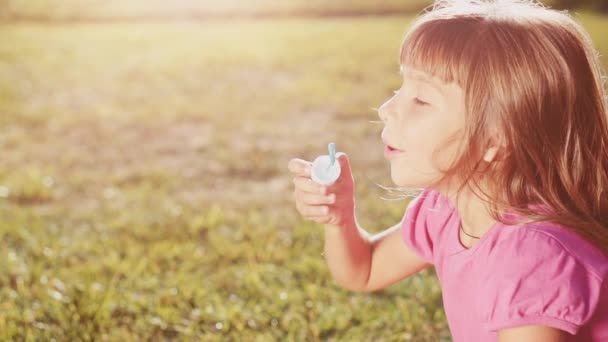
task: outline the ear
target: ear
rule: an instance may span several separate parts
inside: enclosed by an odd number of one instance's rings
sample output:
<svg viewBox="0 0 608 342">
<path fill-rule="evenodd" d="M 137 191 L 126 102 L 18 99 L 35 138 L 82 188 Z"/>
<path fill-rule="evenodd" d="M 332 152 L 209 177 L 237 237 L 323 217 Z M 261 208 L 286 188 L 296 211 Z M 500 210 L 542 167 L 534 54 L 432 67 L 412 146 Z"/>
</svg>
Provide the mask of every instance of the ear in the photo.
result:
<svg viewBox="0 0 608 342">
<path fill-rule="evenodd" d="M 501 146 L 492 145 L 494 146 L 489 147 L 484 155 L 483 160 L 487 162 L 488 163 L 490 163 L 494 161 L 501 161 L 505 158 L 507 153 L 504 145 L 499 145 Z"/>
<path fill-rule="evenodd" d="M 491 146 L 486 152 L 483 158 L 485 162 L 491 163 L 497 155 L 499 147 L 497 146 Z"/>
<path fill-rule="evenodd" d="M 503 135 L 498 133 L 498 130 L 492 130 L 490 137 L 486 142 L 485 148 L 487 148 L 485 153 L 483 157 L 483 160 L 488 163 L 492 163 L 494 161 L 499 161 L 503 159 L 506 151 L 505 146 L 506 148 L 505 140 Z"/>
</svg>

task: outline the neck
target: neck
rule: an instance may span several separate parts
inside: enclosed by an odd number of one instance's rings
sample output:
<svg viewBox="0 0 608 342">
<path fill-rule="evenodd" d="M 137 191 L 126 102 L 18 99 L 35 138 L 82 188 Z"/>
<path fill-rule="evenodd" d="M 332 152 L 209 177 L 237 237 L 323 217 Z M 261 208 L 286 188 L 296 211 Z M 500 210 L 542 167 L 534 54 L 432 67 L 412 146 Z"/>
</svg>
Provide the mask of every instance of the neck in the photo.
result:
<svg viewBox="0 0 608 342">
<path fill-rule="evenodd" d="M 467 233 L 474 236 L 479 237 L 483 236 L 496 222 L 490 215 L 489 211 L 489 207 L 483 200 L 479 198 L 467 188 L 462 190 L 460 196 L 456 199 L 456 194 L 448 193 L 448 196 L 452 204 L 457 209 L 462 221 L 462 229 Z"/>
</svg>

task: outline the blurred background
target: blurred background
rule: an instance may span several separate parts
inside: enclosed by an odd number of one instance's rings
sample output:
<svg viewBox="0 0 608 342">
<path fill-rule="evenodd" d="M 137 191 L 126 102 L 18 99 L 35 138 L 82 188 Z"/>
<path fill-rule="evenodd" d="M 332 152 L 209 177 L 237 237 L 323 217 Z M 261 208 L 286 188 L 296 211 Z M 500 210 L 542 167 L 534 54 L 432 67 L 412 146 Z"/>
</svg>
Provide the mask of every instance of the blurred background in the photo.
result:
<svg viewBox="0 0 608 342">
<path fill-rule="evenodd" d="M 302 219 L 292 202 L 293 182 L 286 165 L 291 158 L 310 160 L 326 152 L 329 141 L 350 157 L 355 179 L 358 222 L 370 233 L 379 232 L 399 222 L 409 200 L 391 191 L 390 169 L 383 156 L 376 110 L 399 86 L 398 47 L 410 21 L 432 1 L 414 0 L 349 1 L 291 0 L 164 1 L 160 0 L 0 0 L 0 312 L 0 340 L 312 340 L 377 340 L 450 341 L 437 278 L 432 268 L 376 293 L 353 293 L 335 285 L 323 258 L 323 225 Z M 606 69 L 608 48 L 608 1 L 560 1 L 544 4 L 571 11 L 591 34 Z"/>
</svg>

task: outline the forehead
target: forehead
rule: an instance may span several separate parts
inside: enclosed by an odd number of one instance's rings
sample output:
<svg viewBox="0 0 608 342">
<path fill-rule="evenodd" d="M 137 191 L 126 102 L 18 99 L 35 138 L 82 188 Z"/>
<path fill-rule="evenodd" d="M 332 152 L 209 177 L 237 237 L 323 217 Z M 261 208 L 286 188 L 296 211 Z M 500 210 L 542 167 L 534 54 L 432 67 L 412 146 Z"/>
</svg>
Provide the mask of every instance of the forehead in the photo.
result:
<svg viewBox="0 0 608 342">
<path fill-rule="evenodd" d="M 429 74 L 421 70 L 415 69 L 406 65 L 402 64 L 400 66 L 400 74 L 405 77 L 419 81 L 428 85 L 436 91 L 441 95 L 445 96 L 446 94 L 443 83 L 436 78 L 433 77 Z"/>
<path fill-rule="evenodd" d="M 434 76 L 422 70 L 418 69 L 406 64 L 400 64 L 400 73 L 402 77 L 406 77 L 410 79 L 416 80 L 429 85 L 441 94 L 447 97 L 451 97 L 462 93 L 461 87 L 456 83 L 447 83 L 443 82 L 440 78 Z"/>
<path fill-rule="evenodd" d="M 401 63 L 400 68 L 400 74 L 407 77 L 427 82 L 436 84 L 436 85 L 440 86 L 442 82 L 436 78 L 429 74 L 423 71 Z"/>
</svg>

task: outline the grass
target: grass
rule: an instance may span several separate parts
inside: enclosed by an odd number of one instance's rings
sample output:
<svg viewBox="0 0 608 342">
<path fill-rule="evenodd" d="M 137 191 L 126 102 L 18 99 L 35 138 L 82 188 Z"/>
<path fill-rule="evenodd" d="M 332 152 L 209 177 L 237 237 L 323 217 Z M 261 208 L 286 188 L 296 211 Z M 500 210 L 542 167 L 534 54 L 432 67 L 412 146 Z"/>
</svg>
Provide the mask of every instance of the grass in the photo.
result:
<svg viewBox="0 0 608 342">
<path fill-rule="evenodd" d="M 388 195 L 373 183 L 391 186 L 389 172 L 381 153 L 380 127 L 367 122 L 377 119 L 373 110 L 400 84 L 397 63 L 398 46 L 410 17 L 378 17 L 214 21 L 210 22 L 78 23 L 49 24 L 17 23 L 0 25 L 0 34 L 7 44 L 0 44 L 0 144 L 3 156 L 0 168 L 0 268 L 0 338 L 4 340 L 260 340 L 451 340 L 442 307 L 441 290 L 432 268 L 375 293 L 354 293 L 334 285 L 321 253 L 323 248 L 323 226 L 301 219 L 291 200 L 293 188 L 286 164 L 293 156 L 309 160 L 324 152 L 330 140 L 349 155 L 355 176 L 358 220 L 369 232 L 378 232 L 398 222 L 408 201 L 384 201 L 379 197 Z M 600 34 L 608 29 L 607 19 L 585 13 L 584 20 L 603 55 L 608 52 L 608 41 Z"/>
</svg>

